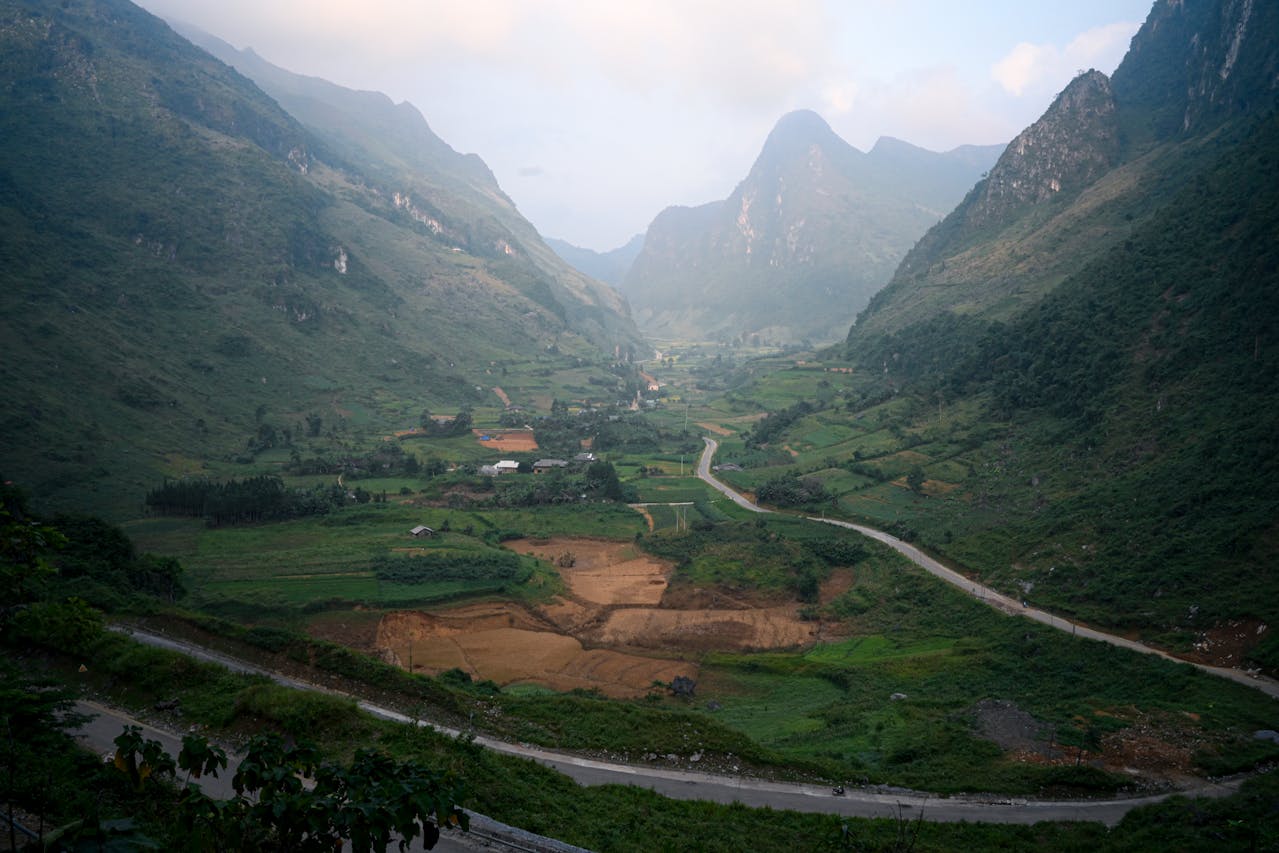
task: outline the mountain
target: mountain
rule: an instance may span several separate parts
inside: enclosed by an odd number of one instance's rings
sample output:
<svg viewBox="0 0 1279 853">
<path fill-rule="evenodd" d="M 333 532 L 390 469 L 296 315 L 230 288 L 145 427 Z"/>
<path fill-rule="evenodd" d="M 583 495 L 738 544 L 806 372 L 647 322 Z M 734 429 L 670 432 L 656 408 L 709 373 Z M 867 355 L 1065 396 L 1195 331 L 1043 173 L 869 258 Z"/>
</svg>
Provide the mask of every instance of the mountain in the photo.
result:
<svg viewBox="0 0 1279 853">
<path fill-rule="evenodd" d="M 565 241 L 546 237 L 546 243 L 566 262 L 581 272 L 597 280 L 616 287 L 620 286 L 631 266 L 643 247 L 644 235 L 638 234 L 621 247 L 602 253 L 576 246 Z"/>
<path fill-rule="evenodd" d="M 888 284 L 858 319 L 849 342 L 864 341 L 940 314 L 1008 319 L 1056 288 L 1070 272 L 1125 240 L 1191 177 L 1212 163 L 1223 140 L 1212 133 L 1231 118 L 1273 108 L 1279 64 L 1267 27 L 1279 24 L 1272 4 L 1157 2 L 1111 81 L 1095 70 L 1082 74 L 1069 84 L 1039 120 L 1010 143 L 994 167 L 944 220 L 932 229 L 908 253 Z"/>
<path fill-rule="evenodd" d="M 940 551 L 1011 591 L 1034 589 L 1035 600 L 1092 621 L 1134 629 L 1187 651 L 1191 641 L 1210 646 L 1226 635 L 1255 664 L 1279 670 L 1279 577 L 1272 569 L 1279 540 L 1279 80 L 1279 6 L 1229 1 L 1189 3 L 1159 0 L 1112 79 L 1091 71 L 1072 82 L 1039 121 L 1016 139 L 983 181 L 909 253 L 895 276 L 850 329 L 846 353 L 874 383 L 874 397 L 912 396 L 923 411 L 953 411 L 950 435 L 932 447 L 951 449 L 921 473 L 961 482 L 944 499 L 927 501 L 917 525 Z"/>
<path fill-rule="evenodd" d="M 626 305 L 614 288 L 603 287 L 559 258 L 501 190 L 490 170 L 476 154 L 459 154 L 433 132 L 419 111 L 408 102 L 396 105 L 382 93 L 354 91 L 317 78 L 298 75 L 273 65 L 249 49 L 239 51 L 213 36 L 185 26 L 182 34 L 256 83 L 300 123 L 323 141 L 348 171 L 377 181 L 399 211 L 441 239 L 471 250 L 517 259 L 506 278 L 514 281 L 531 274 L 536 280 L 530 293 L 563 316 L 570 326 L 609 350 L 620 343 L 632 345 L 636 340 Z M 550 290 L 549 301 L 540 290 Z"/>
<path fill-rule="evenodd" d="M 122 0 L 69 3 L 1 0 L 0 22 L 0 256 L 5 284 L 0 297 L 0 387 L 7 405 L 0 422 L 0 468 L 52 505 L 104 510 L 134 501 L 163 476 L 197 472 L 252 456 L 274 436 L 300 432 L 304 419 L 350 437 L 414 421 L 422 409 L 475 404 L 489 364 L 500 359 L 529 360 L 549 348 L 600 362 L 639 342 L 620 295 L 561 263 L 506 199 L 479 158 L 451 151 L 412 107 L 298 77 L 295 95 L 271 96 L 148 13 Z M 285 101 L 297 105 L 302 121 L 281 108 Z"/>
<path fill-rule="evenodd" d="M 843 333 L 854 315 L 886 280 L 913 242 L 948 210 L 996 158 L 999 148 L 965 147 L 940 155 L 894 139 L 882 139 L 866 154 L 842 141 L 818 114 L 801 110 L 783 117 L 768 137 L 752 169 L 727 200 L 691 208 L 674 207 L 661 212 L 647 230 L 644 246 L 621 285 L 642 327 L 658 336 L 690 338 L 755 336 L 776 341 L 822 340 Z"/>
</svg>

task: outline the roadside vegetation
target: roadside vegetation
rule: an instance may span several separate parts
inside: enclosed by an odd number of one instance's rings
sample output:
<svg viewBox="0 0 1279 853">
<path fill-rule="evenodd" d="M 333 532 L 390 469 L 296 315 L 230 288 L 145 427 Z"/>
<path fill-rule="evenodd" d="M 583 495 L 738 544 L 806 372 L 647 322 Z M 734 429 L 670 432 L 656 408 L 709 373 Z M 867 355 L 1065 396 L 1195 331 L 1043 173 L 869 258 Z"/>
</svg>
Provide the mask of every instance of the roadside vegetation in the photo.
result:
<svg viewBox="0 0 1279 853">
<path fill-rule="evenodd" d="M 25 667 L 47 666 L 114 703 L 140 709 L 177 697 L 184 724 L 199 723 L 233 744 L 261 731 L 314 733 L 324 753 L 350 761 L 346 741 L 377 741 L 398 758 L 433 761 L 460 774 L 467 805 L 534 831 L 606 849 L 630 849 L 603 820 L 615 812 L 652 814 L 659 832 L 692 814 L 749 827 L 783 826 L 819 847 L 841 843 L 837 821 L 668 802 L 634 790 L 575 791 L 573 816 L 519 786 L 568 795 L 556 776 L 449 741 L 438 742 L 369 720 L 339 722 L 354 711 L 208 668 L 101 633 L 104 618 L 133 620 L 301 677 L 499 737 L 623 760 L 703 769 L 856 784 L 889 784 L 934 791 L 1072 797 L 1136 790 L 1122 757 L 1145 748 L 1158 755 L 1141 770 L 1152 778 L 1254 771 L 1279 758 L 1279 749 L 1251 734 L 1270 725 L 1273 700 L 1182 667 L 1082 641 L 992 612 L 870 542 L 798 518 L 747 514 L 692 476 L 704 432 L 717 435 L 722 478 L 804 513 L 861 518 L 940 551 L 962 539 L 936 521 L 955 484 L 969 483 L 992 435 L 971 406 L 943 407 L 940 414 L 903 395 L 876 401 L 855 375 L 800 358 L 773 355 L 707 372 L 692 357 L 662 367 L 671 383 L 635 434 L 656 437 L 633 451 L 613 450 L 563 472 L 482 477 L 476 467 L 494 456 L 475 435 L 420 435 L 358 447 L 337 468 L 282 468 L 246 495 L 327 491 L 340 498 L 320 513 L 280 519 L 248 514 L 227 524 L 205 512 L 153 514 L 117 528 L 93 519 L 50 518 L 32 552 L 49 572 L 15 575 L 15 594 L 37 595 L 5 630 Z M 575 537 L 630 542 L 671 563 L 671 592 L 708 607 L 789 606 L 811 629 L 812 641 L 795 648 L 698 651 L 695 690 L 658 684 L 638 701 L 606 700 L 587 691 L 560 694 L 523 684 L 509 689 L 458 669 L 423 678 L 313 635 L 336 623 L 373 625 L 387 612 L 490 600 L 538 608 L 566 591 L 562 573 L 572 555 L 549 561 L 507 547 L 513 540 Z M 1112 837 L 1099 828 L 967 829 L 920 826 L 917 849 L 955 849 L 971 831 L 986 839 L 1050 838 L 1060 848 Z M 549 419 L 568 450 L 597 435 L 600 422 L 583 407 L 556 406 Z M 891 845 L 904 824 L 852 823 L 867 850 Z M 565 494 L 575 481 L 573 500 L 494 500 L 502 493 Z M 733 845 L 698 836 L 698 847 L 729 850 Z M 179 687 L 197 670 L 201 686 Z M 531 465 L 542 451 L 515 455 Z M 704 384 L 732 386 L 712 396 Z M 624 500 L 652 504 L 636 512 Z M 72 672 L 87 659 L 89 675 Z"/>
</svg>

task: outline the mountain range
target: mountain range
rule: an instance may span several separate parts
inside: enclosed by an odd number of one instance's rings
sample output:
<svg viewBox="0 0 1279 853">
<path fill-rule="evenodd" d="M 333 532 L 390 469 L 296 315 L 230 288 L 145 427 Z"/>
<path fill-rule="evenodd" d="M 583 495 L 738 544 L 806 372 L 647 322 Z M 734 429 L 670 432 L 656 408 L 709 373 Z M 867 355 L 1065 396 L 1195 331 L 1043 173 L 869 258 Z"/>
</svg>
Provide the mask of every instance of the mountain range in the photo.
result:
<svg viewBox="0 0 1279 853">
<path fill-rule="evenodd" d="M 549 349 L 601 363 L 640 345 L 621 296 L 562 263 L 514 208 L 479 157 L 459 154 L 438 138 L 414 107 L 280 71 L 248 53 L 227 57 L 243 65 L 243 74 L 193 45 L 162 21 L 124 0 L 73 3 L 0 1 L 0 163 L 0 383 L 7 405 L 0 423 L 0 467 L 54 505 L 104 505 L 142 493 L 163 476 L 203 469 L 210 459 L 234 459 L 263 427 L 290 428 L 308 416 L 357 430 L 413 422 L 421 410 L 477 403 L 484 373 L 497 359 L 529 361 Z"/>
<path fill-rule="evenodd" d="M 943 313 L 1006 319 L 1055 289 L 1070 273 L 1122 243 L 1193 176 L 1211 164 L 1222 149 L 1238 141 L 1214 132 L 1241 115 L 1263 115 L 1273 107 L 1276 85 L 1276 48 L 1265 32 L 1276 20 L 1269 4 L 1156 3 L 1112 80 L 1094 70 L 1078 75 L 1056 99 L 1044 115 L 1010 144 L 991 170 L 947 217 L 920 240 L 861 317 L 850 340 L 859 340 Z"/>
<path fill-rule="evenodd" d="M 1034 588 L 1036 600 L 1088 619 L 1149 631 L 1174 643 L 1196 631 L 1246 625 L 1251 661 L 1279 669 L 1279 633 L 1266 630 L 1279 619 L 1279 577 L 1272 571 L 1279 528 L 1279 31 L 1279 6 L 1246 2 L 1186 3 L 1159 0 L 1112 78 L 1090 70 L 1072 81 L 1039 120 L 1017 137 L 982 181 L 908 253 L 887 287 L 873 298 L 834 357 L 851 360 L 877 383 L 876 400 L 905 394 L 932 406 L 974 413 L 979 425 L 963 439 L 952 436 L 954 460 L 968 469 L 965 489 L 928 506 L 937 523 L 935 549 L 1009 587 Z"/>
<path fill-rule="evenodd" d="M 566 241 L 553 238 L 545 238 L 547 244 L 566 262 L 587 275 L 615 287 L 621 287 L 627 273 L 642 249 L 644 242 L 644 234 L 638 234 L 622 246 L 605 252 L 600 252 L 576 246 Z"/>
<path fill-rule="evenodd" d="M 728 199 L 691 208 L 671 207 L 659 214 L 648 228 L 642 248 L 620 285 L 644 331 L 664 339 L 751 339 L 781 342 L 820 341 L 842 336 L 855 315 L 890 276 L 904 254 L 926 230 L 944 216 L 1000 154 L 1001 146 L 965 146 L 940 155 L 894 139 L 882 138 L 865 154 L 845 142 L 813 111 L 799 111 L 784 116 L 769 135 L 749 173 Z"/>
</svg>

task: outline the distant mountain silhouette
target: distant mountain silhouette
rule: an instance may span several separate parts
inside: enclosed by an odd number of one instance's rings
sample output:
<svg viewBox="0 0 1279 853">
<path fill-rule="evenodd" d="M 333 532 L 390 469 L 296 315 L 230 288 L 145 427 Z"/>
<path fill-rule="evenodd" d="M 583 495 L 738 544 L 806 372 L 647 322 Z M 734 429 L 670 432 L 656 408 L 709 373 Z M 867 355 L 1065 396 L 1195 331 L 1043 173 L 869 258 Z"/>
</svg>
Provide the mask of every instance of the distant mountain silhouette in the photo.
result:
<svg viewBox="0 0 1279 853">
<path fill-rule="evenodd" d="M 997 157 L 1000 147 L 967 147 L 939 155 L 893 139 L 881 139 L 868 154 L 849 146 L 813 111 L 799 111 L 784 116 L 769 135 L 750 172 L 727 200 L 692 208 L 668 208 L 649 227 L 643 248 L 621 285 L 643 329 L 662 336 L 736 338 L 747 334 L 778 341 L 820 340 L 843 334 L 851 318 L 884 283 L 909 247 L 952 206 Z"/>
<path fill-rule="evenodd" d="M 553 238 L 546 238 L 546 243 L 564 260 L 578 270 L 598 280 L 616 287 L 620 286 L 643 245 L 644 235 L 638 234 L 621 247 L 605 252 L 598 252 L 573 245 L 565 241 Z"/>
</svg>

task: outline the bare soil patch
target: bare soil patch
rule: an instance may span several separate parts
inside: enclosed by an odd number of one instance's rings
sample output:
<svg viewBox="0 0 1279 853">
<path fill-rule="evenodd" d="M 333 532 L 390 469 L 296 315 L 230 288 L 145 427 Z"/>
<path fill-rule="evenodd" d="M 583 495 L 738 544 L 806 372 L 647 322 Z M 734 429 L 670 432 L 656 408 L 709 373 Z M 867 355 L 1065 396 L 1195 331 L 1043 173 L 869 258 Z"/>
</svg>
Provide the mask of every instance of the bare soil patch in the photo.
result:
<svg viewBox="0 0 1279 853">
<path fill-rule="evenodd" d="M 511 400 L 505 391 L 500 387 L 495 387 L 492 388 L 493 393 L 499 398 L 505 407 L 509 408 L 511 405 Z"/>
<path fill-rule="evenodd" d="M 490 679 L 503 686 L 530 681 L 558 690 L 595 689 L 610 697 L 632 698 L 646 694 L 655 680 L 669 682 L 679 675 L 696 679 L 697 666 L 689 663 L 645 657 L 604 649 L 586 649 L 578 639 L 546 630 L 546 625 L 518 606 L 501 604 L 466 607 L 438 615 L 415 612 L 388 613 L 378 628 L 378 645 L 393 663 L 433 674 L 457 667 L 477 678 Z"/>
<path fill-rule="evenodd" d="M 723 436 L 734 435 L 733 431 L 720 425 L 706 422 L 698 422 L 696 425 L 716 435 Z"/>
<path fill-rule="evenodd" d="M 974 707 L 974 727 L 978 735 L 995 743 L 1013 760 L 1044 765 L 1088 764 L 1121 773 L 1139 770 L 1143 775 L 1179 785 L 1193 778 L 1194 753 L 1205 745 L 1205 738 L 1201 731 L 1191 725 L 1193 714 L 1181 719 L 1169 716 L 1160 720 L 1145 714 L 1130 720 L 1128 726 L 1108 734 L 1092 750 L 1057 743 L 1051 725 L 1037 719 L 1008 700 L 985 699 Z"/>
<path fill-rule="evenodd" d="M 546 540 L 512 540 L 506 546 L 519 553 L 530 553 L 557 566 L 572 595 L 586 602 L 601 605 L 657 605 L 662 599 L 671 569 L 670 565 L 647 555 L 631 543 L 571 538 L 554 538 Z"/>
<path fill-rule="evenodd" d="M 307 622 L 306 633 L 313 638 L 332 642 L 361 651 L 374 651 L 377 647 L 377 636 L 382 616 L 381 612 L 359 609 L 354 610 L 321 612 L 314 615 Z"/>
<path fill-rule="evenodd" d="M 616 698 L 645 695 L 655 680 L 670 683 L 677 675 L 696 679 L 698 666 L 678 659 L 686 652 L 783 648 L 807 645 L 819 638 L 820 624 L 799 620 L 799 605 L 780 595 L 681 586 L 672 593 L 667 584 L 673 567 L 640 551 L 633 543 L 561 537 L 542 540 L 514 540 L 506 545 L 518 553 L 531 553 L 556 565 L 569 590 L 565 597 L 533 609 L 509 602 L 478 603 L 435 612 L 400 611 L 386 614 L 377 626 L 373 643 L 390 662 L 429 674 L 456 668 L 504 686 L 531 681 L 560 691 L 586 687 Z"/>
<path fill-rule="evenodd" d="M 830 576 L 821 586 L 819 592 L 819 603 L 828 604 L 850 590 L 854 584 L 855 577 L 852 569 L 835 569 Z"/>
<path fill-rule="evenodd" d="M 695 611 L 641 608 L 614 609 L 597 629 L 590 632 L 590 639 L 602 644 L 673 651 L 748 650 L 787 648 L 810 644 L 817 639 L 817 624 L 800 621 L 796 604 L 774 608 L 745 610 L 737 609 Z"/>
<path fill-rule="evenodd" d="M 495 451 L 528 452 L 539 450 L 532 430 L 494 430 L 472 429 L 478 443 Z M 482 440 L 486 436 L 488 440 Z"/>
<path fill-rule="evenodd" d="M 994 743 L 1005 751 L 1024 755 L 1029 753 L 1045 758 L 1054 757 L 1049 738 L 1050 727 L 1027 712 L 1023 711 L 1011 700 L 984 699 L 975 706 L 975 729 L 981 737 Z"/>
<path fill-rule="evenodd" d="M 648 530 L 651 532 L 655 529 L 655 522 L 651 514 L 646 507 L 637 505 L 632 505 L 632 508 L 642 515 L 646 522 Z"/>
<path fill-rule="evenodd" d="M 1216 666 L 1233 667 L 1242 665 L 1249 651 L 1268 636 L 1269 626 L 1258 620 L 1234 620 L 1216 626 L 1199 634 L 1192 650 L 1181 656 L 1188 660 Z"/>
<path fill-rule="evenodd" d="M 923 491 L 929 495 L 946 495 L 960 488 L 959 484 L 936 480 L 928 479 L 922 485 Z"/>
</svg>

